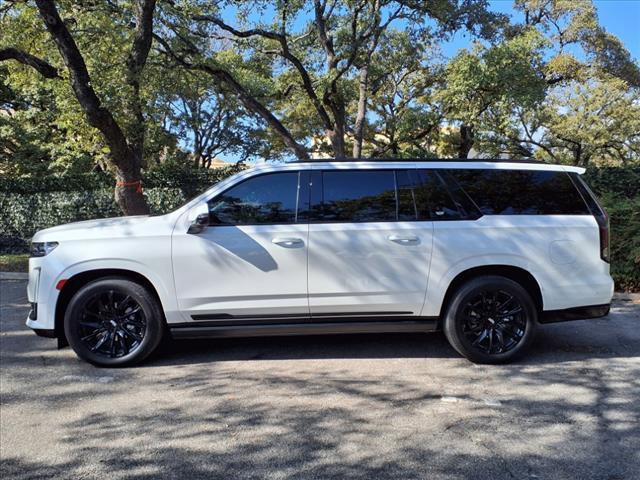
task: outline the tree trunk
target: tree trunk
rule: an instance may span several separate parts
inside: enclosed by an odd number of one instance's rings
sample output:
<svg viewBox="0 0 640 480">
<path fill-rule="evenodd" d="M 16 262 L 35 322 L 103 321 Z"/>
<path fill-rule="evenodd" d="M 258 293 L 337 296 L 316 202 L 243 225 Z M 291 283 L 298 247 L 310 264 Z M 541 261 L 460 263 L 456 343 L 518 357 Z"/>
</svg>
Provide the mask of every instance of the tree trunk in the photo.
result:
<svg viewBox="0 0 640 480">
<path fill-rule="evenodd" d="M 344 136 L 344 130 L 337 125 L 336 124 L 336 128 L 327 132 L 334 154 L 334 158 L 338 159 L 342 159 L 346 158 Z"/>
<path fill-rule="evenodd" d="M 460 128 L 460 136 L 459 153 L 458 151 L 459 158 L 463 159 L 468 158 L 468 155 L 473 146 L 474 142 L 474 136 L 473 127 L 470 125 L 462 124 Z"/>
<path fill-rule="evenodd" d="M 144 215 L 150 213 L 148 205 L 142 191 L 140 168 L 135 168 L 131 170 L 123 170 L 116 166 L 116 185 L 114 193 L 115 201 L 123 212 L 127 215 Z"/>
<path fill-rule="evenodd" d="M 367 94 L 369 71 L 369 67 L 368 63 L 360 68 L 359 83 L 359 95 L 357 113 L 354 128 L 354 142 L 352 154 L 353 158 L 361 158 L 363 142 L 365 121 L 367 106 Z"/>
<path fill-rule="evenodd" d="M 140 170 L 140 147 L 132 148 L 120 126 L 108 109 L 103 106 L 92 86 L 90 77 L 83 57 L 74 40 L 60 16 L 53 0 L 36 0 L 36 5 L 48 31 L 53 39 L 70 74 L 71 86 L 76 97 L 87 118 L 89 124 L 100 131 L 103 135 L 109 148 L 117 180 L 115 191 L 115 200 L 125 214 L 130 215 L 145 214 L 150 212 L 144 196 L 142 194 Z"/>
</svg>

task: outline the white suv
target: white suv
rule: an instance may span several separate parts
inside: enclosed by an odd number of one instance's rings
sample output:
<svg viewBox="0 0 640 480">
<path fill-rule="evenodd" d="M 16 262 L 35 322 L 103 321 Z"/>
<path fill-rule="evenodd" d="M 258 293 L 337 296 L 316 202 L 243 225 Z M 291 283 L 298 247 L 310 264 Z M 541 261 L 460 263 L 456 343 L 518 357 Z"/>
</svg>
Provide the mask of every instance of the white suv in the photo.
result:
<svg viewBox="0 0 640 480">
<path fill-rule="evenodd" d="M 329 161 L 257 166 L 228 178 L 168 215 L 115 218 L 75 223 L 39 231 L 33 238 L 28 293 L 32 308 L 26 324 L 40 335 L 58 338 L 59 347 L 69 343 L 79 357 L 97 365 L 114 366 L 140 362 L 156 348 L 164 334 L 182 338 L 380 332 L 425 332 L 443 329 L 454 349 L 474 362 L 496 363 L 511 360 L 529 345 L 539 323 L 607 315 L 613 291 L 608 262 L 608 217 L 581 178 L 582 168 L 531 163 L 487 161 Z"/>
</svg>

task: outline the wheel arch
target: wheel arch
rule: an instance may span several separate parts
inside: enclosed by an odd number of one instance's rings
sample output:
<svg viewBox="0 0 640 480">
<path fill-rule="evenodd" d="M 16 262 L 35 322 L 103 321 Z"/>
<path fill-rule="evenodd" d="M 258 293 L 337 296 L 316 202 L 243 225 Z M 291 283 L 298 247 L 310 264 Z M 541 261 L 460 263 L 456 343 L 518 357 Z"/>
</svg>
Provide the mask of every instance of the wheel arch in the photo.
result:
<svg viewBox="0 0 640 480">
<path fill-rule="evenodd" d="M 113 268 L 100 268 L 83 271 L 75 274 L 66 280 L 58 296 L 56 303 L 54 321 L 54 332 L 59 341 L 59 346 L 66 346 L 67 342 L 64 330 L 64 316 L 70 301 L 80 288 L 90 282 L 101 278 L 110 277 L 116 277 L 128 279 L 144 286 L 156 298 L 162 311 L 163 307 L 161 298 L 156 288 L 153 284 L 147 277 L 140 273 L 132 270 Z"/>
<path fill-rule="evenodd" d="M 539 314 L 544 308 L 542 291 L 539 283 L 532 273 L 521 267 L 510 265 L 495 264 L 473 267 L 465 270 L 457 274 L 450 283 L 444 296 L 440 309 L 439 317 L 442 318 L 455 292 L 466 282 L 480 276 L 493 275 L 501 276 L 512 280 L 518 283 L 531 294 Z"/>
</svg>

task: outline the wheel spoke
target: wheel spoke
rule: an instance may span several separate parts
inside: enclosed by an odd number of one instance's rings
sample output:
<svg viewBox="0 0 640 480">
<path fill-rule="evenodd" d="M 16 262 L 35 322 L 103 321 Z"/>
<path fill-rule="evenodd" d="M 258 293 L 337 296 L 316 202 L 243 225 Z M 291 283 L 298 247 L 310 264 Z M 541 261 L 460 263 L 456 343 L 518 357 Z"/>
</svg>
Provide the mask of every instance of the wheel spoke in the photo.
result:
<svg viewBox="0 0 640 480">
<path fill-rule="evenodd" d="M 87 328 L 94 329 L 100 329 L 102 324 L 101 322 L 91 322 L 84 320 L 85 321 L 80 321 L 79 324 L 80 325 Z"/>
<path fill-rule="evenodd" d="M 488 329 L 484 329 L 482 332 L 476 339 L 472 344 L 473 346 L 480 345 L 481 342 L 486 338 L 488 333 Z"/>
<path fill-rule="evenodd" d="M 515 298 L 514 296 L 507 294 L 509 298 L 502 303 L 498 306 L 496 308 L 497 311 L 500 312 L 506 308 L 508 304 L 512 302 Z"/>
<path fill-rule="evenodd" d="M 505 313 L 498 313 L 498 315 L 497 316 L 501 318 L 506 317 L 512 316 L 522 312 L 523 311 L 521 306 L 518 306 L 513 309 Z"/>
<path fill-rule="evenodd" d="M 116 356 L 116 344 L 117 332 L 113 331 L 110 335 L 109 353 L 112 358 Z"/>
<path fill-rule="evenodd" d="M 125 315 L 134 315 L 142 311 L 141 307 L 139 305 L 135 307 L 130 311 L 125 313 L 127 314 Z"/>
<path fill-rule="evenodd" d="M 102 329 L 99 329 L 95 330 L 89 334 L 81 338 L 82 341 L 87 341 L 92 338 L 104 332 L 106 330 Z"/>
<path fill-rule="evenodd" d="M 131 296 L 127 295 L 126 295 L 124 299 L 119 302 L 118 303 L 118 311 L 124 313 L 122 314 L 126 313 L 127 304 L 132 300 Z"/>
<path fill-rule="evenodd" d="M 496 339 L 498 343 L 498 353 L 502 352 L 505 346 L 504 342 L 504 338 L 501 331 L 498 329 L 496 329 L 495 332 Z"/>
<path fill-rule="evenodd" d="M 109 336 L 110 335 L 106 334 L 101 337 L 101 339 L 90 349 L 95 352 L 96 351 L 105 344 L 109 337 Z"/>
<path fill-rule="evenodd" d="M 142 337 L 141 337 L 134 332 L 125 328 L 121 330 L 124 334 L 138 342 L 140 342 L 142 341 Z"/>
<path fill-rule="evenodd" d="M 138 320 L 134 318 L 129 318 L 123 323 L 126 325 L 131 325 L 137 328 L 144 328 L 145 325 L 144 322 Z"/>
<path fill-rule="evenodd" d="M 123 354 L 126 355 L 129 353 L 130 349 L 129 345 L 127 343 L 125 336 L 121 333 L 120 337 L 121 341 L 122 342 L 120 342 L 123 349 Z M 124 332 L 124 330 L 120 331 L 123 332 Z"/>
<path fill-rule="evenodd" d="M 508 326 L 501 325 L 500 328 L 501 329 L 501 333 L 505 335 L 513 341 L 518 342 L 521 336 L 521 335 L 510 330 Z"/>
</svg>

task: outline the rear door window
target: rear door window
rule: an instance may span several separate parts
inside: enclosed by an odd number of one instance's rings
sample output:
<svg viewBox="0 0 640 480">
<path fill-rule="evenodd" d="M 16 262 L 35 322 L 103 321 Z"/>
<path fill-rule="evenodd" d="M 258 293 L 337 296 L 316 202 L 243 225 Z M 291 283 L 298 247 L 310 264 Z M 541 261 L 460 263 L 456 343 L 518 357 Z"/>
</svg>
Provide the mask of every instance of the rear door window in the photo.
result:
<svg viewBox="0 0 640 480">
<path fill-rule="evenodd" d="M 397 215 L 395 176 L 393 170 L 361 170 L 355 171 L 334 170 L 322 172 L 322 198 L 318 199 L 319 203 L 315 208 L 315 220 L 326 222 L 373 222 L 396 221 Z M 319 186 L 314 183 L 314 190 Z"/>
<path fill-rule="evenodd" d="M 458 184 L 477 206 L 483 214 L 492 215 L 541 215 L 564 214 L 589 214 L 588 208 L 567 173 L 563 172 L 532 170 L 476 169 L 454 169 L 446 171 Z"/>
</svg>

